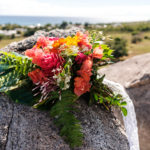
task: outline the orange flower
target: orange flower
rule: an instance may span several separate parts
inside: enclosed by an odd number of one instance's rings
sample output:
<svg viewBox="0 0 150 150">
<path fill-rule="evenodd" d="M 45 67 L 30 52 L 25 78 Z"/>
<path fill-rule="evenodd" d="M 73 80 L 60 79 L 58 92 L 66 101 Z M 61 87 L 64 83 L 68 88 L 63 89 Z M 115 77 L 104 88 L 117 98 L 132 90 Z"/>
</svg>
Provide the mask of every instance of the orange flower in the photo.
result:
<svg viewBox="0 0 150 150">
<path fill-rule="evenodd" d="M 81 70 L 89 71 L 90 70 L 91 71 L 93 63 L 92 58 L 88 56 L 86 60 L 84 61 L 83 62 L 82 67 L 81 65 Z"/>
<path fill-rule="evenodd" d="M 80 75 L 85 81 L 89 82 L 90 81 L 90 77 L 91 75 L 90 74 L 92 73 L 84 70 L 80 70 L 76 72 L 79 74 L 77 75 Z"/>
<path fill-rule="evenodd" d="M 85 33 L 85 34 L 81 32 L 77 32 L 76 35 L 78 39 L 78 46 L 82 49 L 80 50 L 85 49 L 87 50 L 85 51 L 87 51 L 91 50 L 92 46 L 90 43 L 89 39 L 88 38 L 88 33 Z"/>
<path fill-rule="evenodd" d="M 86 81 L 81 77 L 77 77 L 75 78 L 74 87 L 75 85 L 74 93 L 78 96 L 79 96 L 89 91 L 91 86 L 90 83 L 89 83 Z"/>
<path fill-rule="evenodd" d="M 33 83 L 36 83 L 34 84 L 38 83 L 42 84 L 44 82 L 48 80 L 40 69 L 36 69 L 33 71 L 28 73 L 28 76 L 32 79 Z"/>
<path fill-rule="evenodd" d="M 96 47 L 93 52 L 93 57 L 99 59 L 101 59 L 103 56 L 103 49 L 100 47 Z"/>
<path fill-rule="evenodd" d="M 54 41 L 53 45 L 51 46 L 55 49 L 57 49 L 58 48 L 66 42 L 67 41 L 63 38 L 59 38 L 61 39 Z"/>
<path fill-rule="evenodd" d="M 73 80 L 75 80 L 74 85 L 75 89 L 74 87 L 74 93 L 78 96 L 79 96 L 89 91 L 91 86 L 90 82 L 89 84 L 90 80 L 90 76 L 92 75 L 92 68 L 93 62 L 91 57 L 87 57 L 87 58 L 83 63 L 80 70 L 76 72 L 78 73 L 77 74 L 81 77 L 77 77 Z"/>
</svg>

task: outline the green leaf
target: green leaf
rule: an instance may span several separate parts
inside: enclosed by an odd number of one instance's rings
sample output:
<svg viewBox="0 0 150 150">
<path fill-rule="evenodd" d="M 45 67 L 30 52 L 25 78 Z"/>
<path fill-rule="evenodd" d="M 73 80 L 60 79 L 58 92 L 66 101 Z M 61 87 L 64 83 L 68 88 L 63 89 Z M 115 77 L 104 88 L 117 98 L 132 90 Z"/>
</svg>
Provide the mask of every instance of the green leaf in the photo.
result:
<svg viewBox="0 0 150 150">
<path fill-rule="evenodd" d="M 124 106 L 128 104 L 126 103 L 128 102 L 124 101 L 122 103 L 121 101 L 121 106 Z"/>
<path fill-rule="evenodd" d="M 127 116 L 127 109 L 125 107 L 121 107 L 121 110 L 124 116 Z"/>
<path fill-rule="evenodd" d="M 53 117 L 55 118 L 55 122 L 56 124 L 60 129 L 60 133 L 70 145 L 70 147 L 77 147 L 82 145 L 82 143 L 83 135 L 81 131 L 81 127 L 78 120 L 76 118 L 73 113 L 76 109 L 74 108 L 76 104 L 75 102 L 77 98 L 77 96 L 75 94 L 68 90 L 64 91 L 62 91 L 61 96 L 61 100 L 58 101 L 52 108 L 50 112 Z"/>
<path fill-rule="evenodd" d="M 21 83 L 23 84 L 21 86 L 17 88 L 6 92 L 7 95 L 14 101 L 18 103 L 25 104 L 31 106 L 33 106 L 36 102 L 37 97 L 35 97 L 33 96 L 31 83 L 29 81 L 25 81 L 25 83 Z"/>
<path fill-rule="evenodd" d="M 94 93 L 94 97 L 96 101 L 98 101 L 98 97 L 97 93 Z"/>
</svg>

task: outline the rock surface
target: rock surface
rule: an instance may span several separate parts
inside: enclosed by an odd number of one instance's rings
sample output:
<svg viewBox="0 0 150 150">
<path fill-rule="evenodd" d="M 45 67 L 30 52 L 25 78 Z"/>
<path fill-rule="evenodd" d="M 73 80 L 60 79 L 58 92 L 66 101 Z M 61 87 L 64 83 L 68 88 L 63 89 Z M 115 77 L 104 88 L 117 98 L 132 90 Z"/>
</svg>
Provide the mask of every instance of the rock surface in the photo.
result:
<svg viewBox="0 0 150 150">
<path fill-rule="evenodd" d="M 99 71 L 100 74 L 105 74 L 107 79 L 120 83 L 125 87 L 129 95 L 132 99 L 134 103 L 138 123 L 139 135 L 140 144 L 141 150 L 150 150 L 150 123 L 150 116 L 149 118 L 150 110 L 150 53 L 149 53 L 141 55 L 137 56 L 136 56 L 125 61 L 114 64 L 108 67 L 104 68 Z"/>
<path fill-rule="evenodd" d="M 3 150 L 70 150 L 69 146 L 65 143 L 58 133 L 58 130 L 53 123 L 53 119 L 50 116 L 48 112 L 40 111 L 27 106 L 22 105 L 14 103 L 5 95 L 1 93 L 0 98 L 0 149 Z M 107 111 L 94 106 L 89 108 L 86 103 L 81 99 L 79 107 L 79 112 L 78 117 L 81 122 L 82 127 L 83 131 L 85 137 L 83 146 L 80 148 L 76 148 L 76 150 L 129 150 L 129 146 L 124 130 L 112 113 L 108 112 Z"/>
<path fill-rule="evenodd" d="M 53 119 L 50 116 L 48 112 L 36 110 L 30 107 L 14 103 L 5 95 L 1 93 L 0 96 L 0 150 L 70 150 L 70 147 L 63 140 L 59 135 L 58 130 L 53 123 Z M 124 128 L 116 118 L 112 112 L 109 112 L 104 109 L 95 106 L 91 107 L 88 107 L 84 100 L 80 100 L 78 118 L 81 122 L 83 130 L 84 136 L 84 142 L 82 147 L 74 149 L 77 150 L 129 150 L 129 146 L 127 138 L 125 133 Z M 2 50 L 9 51 L 18 51 L 22 52 L 27 49 L 31 48 L 35 43 L 37 38 L 41 35 L 47 35 L 54 34 L 51 36 L 58 36 L 57 34 L 59 33 L 59 36 L 66 35 L 77 31 L 64 31 L 57 30 L 47 33 L 42 31 L 38 32 L 33 36 L 26 39 L 20 42 L 11 44 Z"/>
</svg>

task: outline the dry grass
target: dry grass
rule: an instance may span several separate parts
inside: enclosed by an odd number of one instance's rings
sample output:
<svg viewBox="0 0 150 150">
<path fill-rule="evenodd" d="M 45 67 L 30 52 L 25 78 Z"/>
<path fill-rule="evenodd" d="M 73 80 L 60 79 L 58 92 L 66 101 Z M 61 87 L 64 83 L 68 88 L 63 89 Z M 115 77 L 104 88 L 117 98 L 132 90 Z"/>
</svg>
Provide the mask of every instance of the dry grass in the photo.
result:
<svg viewBox="0 0 150 150">
<path fill-rule="evenodd" d="M 10 39 L 4 39 L 0 40 L 0 48 L 2 48 L 13 42 L 17 42 L 24 39 L 24 37 L 16 37 L 18 38 Z"/>
<path fill-rule="evenodd" d="M 145 35 L 146 36 L 150 37 L 150 32 L 143 32 L 145 33 L 141 33 L 140 36 L 142 39 L 142 41 L 135 44 L 134 45 L 131 41 L 132 37 L 132 34 L 130 33 L 110 33 L 108 34 L 112 36 L 112 38 L 119 37 L 126 39 L 127 41 L 128 57 L 124 57 L 127 58 L 137 55 L 150 52 L 150 39 L 144 39 Z"/>
</svg>

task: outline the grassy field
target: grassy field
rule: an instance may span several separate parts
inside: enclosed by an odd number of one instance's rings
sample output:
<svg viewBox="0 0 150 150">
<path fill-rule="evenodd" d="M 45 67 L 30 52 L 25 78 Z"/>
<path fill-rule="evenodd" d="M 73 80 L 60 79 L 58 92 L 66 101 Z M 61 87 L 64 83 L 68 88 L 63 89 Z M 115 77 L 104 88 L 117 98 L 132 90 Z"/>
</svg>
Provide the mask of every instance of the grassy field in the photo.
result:
<svg viewBox="0 0 150 150">
<path fill-rule="evenodd" d="M 13 42 L 16 42 L 24 39 L 24 37 L 17 37 L 19 38 L 9 39 L 4 39 L 0 40 L 0 49 L 4 47 Z"/>
<path fill-rule="evenodd" d="M 126 39 L 127 41 L 128 56 L 124 58 L 127 58 L 137 55 L 150 52 L 150 39 L 144 39 L 145 35 L 146 36 L 150 37 L 150 32 L 146 32 L 140 33 L 140 37 L 142 38 L 142 41 L 135 44 L 131 42 L 132 38 L 132 34 L 130 33 L 123 33 L 119 32 L 117 33 L 109 32 L 111 33 L 106 33 L 112 36 L 112 38 L 114 38 L 118 37 Z"/>
</svg>

